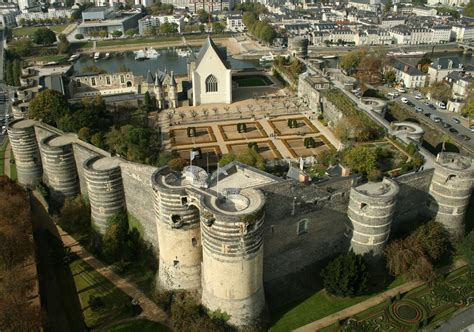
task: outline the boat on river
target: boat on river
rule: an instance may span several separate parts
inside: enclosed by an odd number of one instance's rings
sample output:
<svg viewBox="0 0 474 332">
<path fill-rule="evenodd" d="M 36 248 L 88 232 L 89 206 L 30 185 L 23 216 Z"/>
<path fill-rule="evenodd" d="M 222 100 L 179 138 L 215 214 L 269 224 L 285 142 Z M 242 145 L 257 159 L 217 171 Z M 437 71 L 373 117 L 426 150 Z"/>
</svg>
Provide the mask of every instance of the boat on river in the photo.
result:
<svg viewBox="0 0 474 332">
<path fill-rule="evenodd" d="M 81 54 L 79 53 L 71 55 L 69 59 L 68 60 L 69 62 L 73 62 L 80 58 Z"/>
<path fill-rule="evenodd" d="M 94 52 L 94 60 L 99 60 L 100 58 L 100 52 L 96 52 L 95 54 Z"/>
</svg>

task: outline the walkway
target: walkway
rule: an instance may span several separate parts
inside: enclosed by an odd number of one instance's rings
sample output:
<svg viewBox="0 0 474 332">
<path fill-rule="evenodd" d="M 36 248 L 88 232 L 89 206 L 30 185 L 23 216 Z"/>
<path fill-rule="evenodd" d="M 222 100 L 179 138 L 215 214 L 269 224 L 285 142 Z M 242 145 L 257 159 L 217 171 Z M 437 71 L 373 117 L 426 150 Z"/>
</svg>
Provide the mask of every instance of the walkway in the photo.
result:
<svg viewBox="0 0 474 332">
<path fill-rule="evenodd" d="M 316 331 L 353 316 L 359 313 L 377 305 L 398 294 L 402 294 L 422 285 L 426 282 L 422 281 L 411 281 L 394 288 L 386 291 L 359 303 L 306 325 L 305 325 L 293 331 L 298 332 L 308 332 Z M 445 274 L 460 268 L 466 265 L 466 262 L 462 259 L 457 259 L 452 266 L 446 266 L 439 269 L 439 273 Z"/>
<path fill-rule="evenodd" d="M 152 301 L 140 290 L 130 282 L 115 273 L 106 265 L 97 259 L 84 248 L 72 237 L 58 225 L 55 226 L 64 245 L 68 247 L 83 260 L 111 282 L 118 288 L 131 297 L 138 301 L 143 311 L 140 316 L 149 320 L 161 323 L 169 327 L 168 317 L 167 314 Z M 47 204 L 38 192 L 34 191 L 33 194 L 42 205 L 44 213 L 44 218 L 49 218 L 49 215 L 44 211 L 47 210 Z M 54 227 L 53 221 L 49 222 L 43 222 L 43 225 L 47 224 L 49 229 L 51 224 Z M 54 230 L 51 234 L 55 234 Z"/>
<path fill-rule="evenodd" d="M 159 322 L 165 325 L 169 326 L 167 314 L 145 295 L 142 291 L 125 279 L 121 277 L 112 271 L 109 266 L 106 265 L 97 259 L 85 249 L 72 237 L 58 226 L 57 227 L 61 238 L 65 246 L 71 248 L 71 251 L 75 253 L 83 260 L 110 281 L 118 288 L 131 297 L 138 300 L 143 311 L 141 315 L 142 316 L 151 321 Z"/>
<path fill-rule="evenodd" d="M 10 177 L 10 163 L 11 147 L 10 143 L 7 143 L 7 146 L 5 150 L 4 157 L 4 175 Z"/>
</svg>

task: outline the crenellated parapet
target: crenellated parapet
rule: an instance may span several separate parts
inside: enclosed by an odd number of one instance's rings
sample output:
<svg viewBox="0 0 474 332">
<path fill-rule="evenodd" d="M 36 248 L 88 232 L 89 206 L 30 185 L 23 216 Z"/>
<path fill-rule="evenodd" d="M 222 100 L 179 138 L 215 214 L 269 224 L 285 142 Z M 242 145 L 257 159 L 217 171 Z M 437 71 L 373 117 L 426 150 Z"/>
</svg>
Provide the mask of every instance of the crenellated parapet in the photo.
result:
<svg viewBox="0 0 474 332">
<path fill-rule="evenodd" d="M 201 222 L 203 249 L 202 278 L 202 303 L 211 310 L 221 310 L 230 315 L 229 323 L 239 326 L 249 325 L 257 321 L 261 316 L 265 303 L 263 284 L 263 233 L 265 197 L 260 190 L 252 189 L 244 189 L 218 198 L 213 195 L 202 196 L 201 203 L 202 207 Z"/>
<path fill-rule="evenodd" d="M 107 225 L 107 220 L 121 211 L 125 208 L 125 200 L 121 173 L 120 164 L 120 158 L 95 156 L 85 160 L 83 164 L 84 172 L 90 204 L 92 217 L 94 226 L 100 233 L 104 233 Z"/>
<path fill-rule="evenodd" d="M 35 133 L 35 121 L 31 120 L 20 119 L 12 121 L 8 125 L 8 134 L 9 138 L 15 158 L 16 168 L 17 168 L 18 182 L 25 185 L 31 185 L 33 186 L 41 182 L 43 172 L 42 165 Z"/>
<path fill-rule="evenodd" d="M 68 197 L 73 197 L 79 194 L 80 189 L 79 182 L 73 150 L 73 143 L 76 137 L 65 135 L 55 135 L 57 134 L 44 138 L 40 142 L 40 150 L 42 157 L 43 165 L 51 192 L 51 196 L 58 201 L 61 202 Z"/>
<path fill-rule="evenodd" d="M 349 205 L 347 210 L 348 220 L 346 235 L 351 241 L 351 247 L 355 253 L 364 255 L 368 258 L 378 258 L 383 254 L 383 250 L 388 240 L 396 204 L 399 187 L 396 182 L 385 177 L 382 182 L 369 182 L 359 186 L 351 187 Z"/>
<path fill-rule="evenodd" d="M 158 284 L 161 289 L 176 289 L 199 290 L 201 286 L 201 263 L 202 259 L 201 238 L 199 211 L 199 201 L 192 200 L 188 193 L 189 181 L 178 172 L 174 172 L 167 168 L 162 168 L 155 172 L 152 179 L 154 194 L 154 204 L 158 236 L 160 269 L 158 275 Z"/>
<path fill-rule="evenodd" d="M 453 239 L 458 240 L 464 235 L 465 227 L 465 217 L 471 194 L 474 183 L 474 164 L 471 158 L 455 153 L 439 153 L 436 159 L 435 168 L 429 191 L 431 196 L 428 202 L 428 206 L 435 216 L 435 220 L 443 225 Z"/>
</svg>

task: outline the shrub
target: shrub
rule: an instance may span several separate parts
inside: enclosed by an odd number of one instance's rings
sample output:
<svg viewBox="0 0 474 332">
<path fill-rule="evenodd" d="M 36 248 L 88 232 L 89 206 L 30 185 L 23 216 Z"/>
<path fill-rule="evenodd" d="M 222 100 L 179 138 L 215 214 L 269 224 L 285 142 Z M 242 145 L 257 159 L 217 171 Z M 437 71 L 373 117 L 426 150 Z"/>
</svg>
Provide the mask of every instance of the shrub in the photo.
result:
<svg viewBox="0 0 474 332">
<path fill-rule="evenodd" d="M 348 254 L 339 256 L 328 264 L 321 272 L 321 276 L 323 279 L 323 283 L 328 293 L 339 296 L 352 296 L 361 294 L 367 291 L 367 286 L 369 275 L 363 256 L 356 254 L 351 250 Z"/>
<path fill-rule="evenodd" d="M 460 253 L 471 267 L 474 267 L 474 231 L 471 231 L 464 239 L 462 243 L 458 246 L 458 250 Z"/>
<path fill-rule="evenodd" d="M 91 295 L 88 302 L 89 305 L 93 311 L 96 311 L 104 307 L 105 305 L 105 304 L 101 297 L 97 297 L 93 295 Z"/>
<path fill-rule="evenodd" d="M 90 210 L 88 205 L 86 205 L 81 196 L 79 196 L 72 198 L 67 198 L 65 201 L 63 206 L 60 210 L 58 218 L 59 223 L 62 228 L 69 233 L 85 233 L 89 231 L 90 227 Z"/>
</svg>

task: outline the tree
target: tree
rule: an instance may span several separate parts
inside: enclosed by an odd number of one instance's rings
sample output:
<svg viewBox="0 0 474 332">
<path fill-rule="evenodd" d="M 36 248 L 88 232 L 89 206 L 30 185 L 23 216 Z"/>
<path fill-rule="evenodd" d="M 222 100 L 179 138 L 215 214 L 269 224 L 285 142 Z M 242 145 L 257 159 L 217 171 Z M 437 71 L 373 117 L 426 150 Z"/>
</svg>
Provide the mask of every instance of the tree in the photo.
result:
<svg viewBox="0 0 474 332">
<path fill-rule="evenodd" d="M 139 30 L 138 32 L 138 29 L 134 28 L 129 28 L 131 29 L 127 29 L 125 32 L 125 35 L 129 36 L 127 37 L 132 37 L 137 34 L 138 34 Z"/>
<path fill-rule="evenodd" d="M 414 233 L 404 239 L 394 241 L 387 246 L 385 250 L 385 255 L 389 271 L 393 276 L 405 275 L 412 280 L 422 280 L 429 281 L 434 279 L 435 275 L 433 264 L 439 262 L 442 258 L 451 253 L 451 244 L 447 233 L 442 225 L 436 222 L 430 222 L 418 228 Z"/>
<path fill-rule="evenodd" d="M 64 95 L 59 92 L 54 90 L 47 89 L 37 94 L 30 102 L 29 107 L 29 116 L 34 119 L 39 120 L 51 125 L 58 126 L 59 121 L 62 116 L 69 112 L 69 106 L 67 101 Z"/>
<path fill-rule="evenodd" d="M 472 17 L 474 17 L 474 0 L 470 0 L 468 4 L 466 6 L 463 12 L 463 16 Z"/>
<path fill-rule="evenodd" d="M 99 33 L 99 37 L 103 39 L 107 38 L 109 34 L 107 30 L 101 30 Z"/>
<path fill-rule="evenodd" d="M 80 40 L 84 39 L 84 35 L 81 33 L 79 33 L 75 35 L 75 39 Z"/>
<path fill-rule="evenodd" d="M 365 56 L 366 54 L 366 50 L 362 49 L 363 50 L 355 50 L 347 53 L 341 58 L 340 65 L 346 72 L 351 72 L 356 69 L 359 65 L 361 61 Z"/>
<path fill-rule="evenodd" d="M 385 81 L 390 84 L 392 84 L 396 82 L 396 75 L 394 71 L 393 70 L 389 70 L 385 72 L 383 76 Z"/>
<path fill-rule="evenodd" d="M 205 24 L 209 22 L 210 18 L 210 16 L 205 10 L 201 9 L 197 11 L 198 18 L 201 23 Z"/>
<path fill-rule="evenodd" d="M 447 84 L 443 82 L 435 82 L 430 86 L 429 90 L 431 98 L 432 98 L 438 101 L 447 102 L 447 101 L 451 96 L 451 87 Z"/>
<path fill-rule="evenodd" d="M 178 171 L 182 171 L 183 169 L 187 164 L 187 160 L 183 158 L 179 157 L 173 159 L 168 162 L 168 166 L 173 170 Z"/>
<path fill-rule="evenodd" d="M 178 26 L 176 23 L 172 23 L 166 22 L 162 24 L 161 24 L 159 28 L 159 32 L 162 33 L 176 33 L 178 30 Z"/>
<path fill-rule="evenodd" d="M 34 32 L 33 37 L 33 42 L 39 45 L 48 45 L 52 44 L 57 41 L 56 40 L 56 35 L 53 31 L 48 28 L 39 28 Z"/>
<path fill-rule="evenodd" d="M 223 155 L 219 161 L 219 166 L 224 166 L 232 161 L 236 160 L 240 162 L 257 168 L 263 170 L 265 169 L 265 160 L 258 152 L 251 148 L 247 148 L 242 152 L 236 155 L 234 154 L 229 154 Z"/>
<path fill-rule="evenodd" d="M 125 211 L 121 211 L 107 220 L 107 225 L 105 233 L 103 239 L 103 246 L 102 253 L 105 259 L 110 263 L 118 261 L 122 259 L 123 253 L 127 239 L 129 227 L 127 215 Z"/>
<path fill-rule="evenodd" d="M 365 146 L 356 146 L 358 147 L 350 148 L 344 155 L 344 163 L 349 167 L 355 172 L 364 174 L 366 175 L 373 171 L 377 166 L 377 156 L 376 151 Z"/>
<path fill-rule="evenodd" d="M 117 38 L 121 37 L 122 35 L 122 31 L 118 30 L 116 30 L 112 32 L 112 37 Z"/>
<path fill-rule="evenodd" d="M 351 250 L 348 254 L 339 256 L 328 264 L 321 272 L 321 276 L 323 279 L 323 285 L 328 293 L 338 296 L 353 296 L 362 294 L 367 291 L 368 287 L 369 273 L 362 255 L 357 255 Z"/>
<path fill-rule="evenodd" d="M 361 83 L 366 84 L 379 84 L 382 80 L 382 59 L 375 55 L 367 55 L 362 58 L 357 68 L 357 77 Z"/>
<path fill-rule="evenodd" d="M 67 198 L 64 203 L 63 207 L 61 208 L 59 213 L 58 218 L 59 223 L 64 230 L 71 234 L 82 234 L 88 232 L 90 228 L 90 211 L 88 206 L 84 202 L 81 196 L 78 196 L 73 198 Z"/>
<path fill-rule="evenodd" d="M 389 0 L 385 3 L 384 8 L 384 12 L 390 12 L 391 8 L 393 5 L 392 1 L 390 0 Z"/>
<path fill-rule="evenodd" d="M 463 256 L 467 263 L 472 267 L 474 267 L 474 231 L 471 231 L 464 239 L 462 243 L 458 246 L 458 250 Z"/>
<path fill-rule="evenodd" d="M 418 61 L 417 66 L 420 66 L 422 72 L 426 73 L 428 72 L 428 68 L 432 61 L 426 53 L 422 58 Z"/>
<path fill-rule="evenodd" d="M 20 57 L 24 57 L 29 55 L 31 54 L 33 49 L 33 45 L 32 41 L 28 38 L 20 38 L 22 39 L 11 41 L 9 44 L 9 51 L 10 51 Z"/>
<path fill-rule="evenodd" d="M 212 27 L 212 31 L 215 33 L 222 33 L 224 31 L 225 27 L 219 22 L 213 22 Z"/>
<path fill-rule="evenodd" d="M 59 39 L 58 48 L 58 53 L 61 54 L 68 54 L 70 50 L 70 44 L 68 40 L 67 39 L 66 35 L 62 34 L 59 34 L 58 39 Z"/>
</svg>

